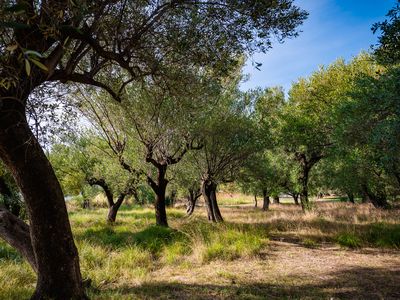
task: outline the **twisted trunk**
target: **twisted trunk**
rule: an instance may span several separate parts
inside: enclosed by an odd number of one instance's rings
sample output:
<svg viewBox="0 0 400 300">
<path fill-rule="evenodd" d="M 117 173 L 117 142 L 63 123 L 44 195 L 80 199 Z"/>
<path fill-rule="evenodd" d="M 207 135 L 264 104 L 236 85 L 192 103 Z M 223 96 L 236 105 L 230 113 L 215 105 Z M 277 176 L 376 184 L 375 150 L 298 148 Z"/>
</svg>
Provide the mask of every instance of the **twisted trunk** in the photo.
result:
<svg viewBox="0 0 400 300">
<path fill-rule="evenodd" d="M 107 202 L 109 207 L 109 211 L 107 217 L 107 221 L 111 223 L 113 223 L 116 221 L 116 217 L 119 209 L 123 202 L 126 196 L 132 193 L 132 189 L 128 183 L 124 191 L 120 193 L 118 197 L 116 202 L 114 202 L 114 197 L 111 189 L 108 185 L 104 179 L 98 179 L 93 177 L 87 180 L 90 185 L 96 185 L 100 186 L 103 190 L 106 196 Z"/>
<path fill-rule="evenodd" d="M 25 116 L 25 108 L 23 102 L 12 100 L 12 97 L 5 97 L 0 99 L 0 157 L 11 172 L 24 198 L 29 216 L 31 244 L 36 261 L 38 275 L 36 289 L 32 299 L 42 299 L 46 298 L 59 299 L 86 299 L 80 271 L 78 253 L 73 239 L 63 194 L 60 185 L 50 164 L 39 144 L 29 128 Z M 29 244 L 26 240 L 20 245 L 20 252 L 33 264 L 31 256 L 26 253 L 30 253 Z M 1 232 L 3 238 L 12 245 L 18 247 L 15 243 L 19 234 L 7 236 Z M 19 223 L 21 236 L 28 229 Z M 10 239 L 14 237 L 14 242 Z"/>
<path fill-rule="evenodd" d="M 209 179 L 205 179 L 207 180 L 203 180 L 202 185 L 201 191 L 206 205 L 208 217 L 208 220 L 214 222 L 223 222 L 223 219 L 219 209 L 216 197 L 216 192 L 217 184 L 211 180 Z"/>
<path fill-rule="evenodd" d="M 187 197 L 187 215 L 189 216 L 193 214 L 196 204 L 196 203 L 198 199 L 201 195 L 200 190 L 200 188 L 196 189 L 189 188 L 189 193 Z"/>
<path fill-rule="evenodd" d="M 382 190 L 379 190 L 376 192 L 371 191 L 367 184 L 363 184 L 362 186 L 362 190 L 365 195 L 370 201 L 374 206 L 376 208 L 386 208 L 390 205 L 388 205 L 386 193 Z"/>
</svg>

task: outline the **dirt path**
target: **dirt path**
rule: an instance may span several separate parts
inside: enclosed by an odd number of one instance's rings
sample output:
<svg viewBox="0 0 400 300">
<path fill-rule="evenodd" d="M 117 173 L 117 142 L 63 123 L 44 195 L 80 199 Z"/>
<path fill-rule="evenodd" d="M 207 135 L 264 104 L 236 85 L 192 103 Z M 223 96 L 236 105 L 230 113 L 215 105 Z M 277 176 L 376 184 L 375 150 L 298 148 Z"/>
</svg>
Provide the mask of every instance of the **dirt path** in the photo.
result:
<svg viewBox="0 0 400 300">
<path fill-rule="evenodd" d="M 400 299 L 400 251 L 386 251 L 374 249 L 352 250 L 346 250 L 334 245 L 324 245 L 314 249 L 306 248 L 298 244 L 275 241 L 271 241 L 262 257 L 229 262 L 215 262 L 205 265 L 192 265 L 185 268 L 167 267 L 157 271 L 151 279 L 136 290 L 138 298 L 151 299 L 333 299 Z"/>
</svg>

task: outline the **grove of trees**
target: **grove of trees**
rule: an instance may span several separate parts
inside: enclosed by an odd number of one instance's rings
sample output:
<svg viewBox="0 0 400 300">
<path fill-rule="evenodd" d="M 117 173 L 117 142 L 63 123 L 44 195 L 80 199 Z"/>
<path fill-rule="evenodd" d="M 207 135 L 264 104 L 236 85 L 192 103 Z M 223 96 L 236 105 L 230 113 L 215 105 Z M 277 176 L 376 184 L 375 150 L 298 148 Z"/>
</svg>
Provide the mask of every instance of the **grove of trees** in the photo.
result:
<svg viewBox="0 0 400 300">
<path fill-rule="evenodd" d="M 340 59 L 293 84 L 287 96 L 280 87 L 242 91 L 240 85 L 244 77 L 242 70 L 245 59 L 258 51 L 267 52 L 273 41 L 296 37 L 300 26 L 308 14 L 288 0 L 264 1 L 137 1 L 7 0 L 0 3 L 0 201 L 0 237 L 22 254 L 37 274 L 37 285 L 32 299 L 86 299 L 85 283 L 81 276 L 78 252 L 74 242 L 64 196 L 82 195 L 84 207 L 90 206 L 91 192 L 103 192 L 110 210 L 104 221 L 116 222 L 118 210 L 129 196 L 137 205 L 152 204 L 155 210 L 155 224 L 168 227 L 167 206 L 177 196 L 187 198 L 187 213 L 192 215 L 201 194 L 209 221 L 220 222 L 224 220 L 218 205 L 217 192 L 221 184 L 234 183 L 244 191 L 263 198 L 263 210 L 269 210 L 270 197 L 278 201 L 281 194 L 291 195 L 304 211 L 312 208 L 310 197 L 319 193 L 332 192 L 347 196 L 350 202 L 369 201 L 378 209 L 390 207 L 400 194 L 400 121 L 399 4 L 388 13 L 388 20 L 374 25 L 372 29 L 380 34 L 379 44 L 369 53 L 363 52 L 348 62 Z"/>
</svg>

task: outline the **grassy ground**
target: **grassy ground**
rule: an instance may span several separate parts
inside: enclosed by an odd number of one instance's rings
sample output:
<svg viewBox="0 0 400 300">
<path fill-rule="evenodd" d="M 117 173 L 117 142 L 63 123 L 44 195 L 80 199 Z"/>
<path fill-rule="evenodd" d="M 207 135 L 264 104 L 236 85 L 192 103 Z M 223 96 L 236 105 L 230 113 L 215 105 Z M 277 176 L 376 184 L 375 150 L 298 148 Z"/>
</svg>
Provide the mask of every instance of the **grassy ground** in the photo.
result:
<svg viewBox="0 0 400 300">
<path fill-rule="evenodd" d="M 171 229 L 155 227 L 153 210 L 149 208 L 125 208 L 119 212 L 117 223 L 112 226 L 105 223 L 106 209 L 82 210 L 74 208 L 70 209 L 70 217 L 80 255 L 83 277 L 92 279 L 92 286 L 88 293 L 92 299 L 400 299 L 400 209 L 385 211 L 377 210 L 368 205 L 352 205 L 344 203 L 318 203 L 313 211 L 305 214 L 295 205 L 271 205 L 271 211 L 265 212 L 247 205 L 237 205 L 238 201 L 231 203 L 226 199 L 221 210 L 226 222 L 222 224 L 210 224 L 205 220 L 204 207 L 197 207 L 194 217 L 186 218 L 183 209 L 168 209 Z M 0 299 L 27 299 L 32 292 L 35 284 L 35 275 L 16 252 L 0 241 Z"/>
</svg>

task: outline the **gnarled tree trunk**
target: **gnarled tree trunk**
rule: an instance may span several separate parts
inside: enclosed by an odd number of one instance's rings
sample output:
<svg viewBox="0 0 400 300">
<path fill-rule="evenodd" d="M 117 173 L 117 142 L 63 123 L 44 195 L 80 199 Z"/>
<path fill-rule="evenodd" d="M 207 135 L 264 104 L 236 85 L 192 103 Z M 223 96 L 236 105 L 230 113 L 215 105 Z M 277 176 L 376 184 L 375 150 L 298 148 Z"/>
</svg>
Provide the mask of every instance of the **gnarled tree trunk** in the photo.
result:
<svg viewBox="0 0 400 300">
<path fill-rule="evenodd" d="M 91 178 L 87 180 L 90 185 L 96 185 L 100 186 L 104 190 L 109 208 L 109 211 L 107 217 L 107 221 L 111 223 L 113 223 L 116 221 L 116 217 L 119 209 L 123 202 L 126 196 L 132 193 L 132 189 L 129 183 L 127 185 L 124 191 L 121 192 L 118 197 L 116 202 L 114 202 L 114 197 L 110 187 L 108 185 L 105 181 L 104 179 L 100 179 L 92 177 L 93 178 Z"/>
<path fill-rule="evenodd" d="M 208 217 L 208 220 L 214 222 L 223 222 L 223 219 L 219 209 L 216 197 L 216 192 L 217 184 L 211 180 L 207 179 L 202 181 L 202 184 L 201 191 L 206 205 Z"/>
<path fill-rule="evenodd" d="M 25 116 L 25 108 L 23 103 L 12 98 L 0 97 L 0 157 L 9 169 L 21 191 L 26 204 L 30 222 L 29 229 L 33 251 L 35 255 L 38 275 L 36 289 L 32 299 L 42 299 L 46 298 L 57 299 L 86 299 L 80 271 L 78 253 L 73 239 L 63 194 L 60 185 L 50 164 L 39 144 L 29 128 Z M 11 241 L 12 233 L 8 238 L 2 235 L 11 245 L 16 245 L 16 241 Z M 28 253 L 30 249 L 26 249 L 20 253 Z M 32 260 L 26 255 L 28 261 Z M 19 238 L 15 235 L 15 240 Z M 22 244 L 27 246 L 26 242 Z"/>
<path fill-rule="evenodd" d="M 385 192 L 381 190 L 378 190 L 376 193 L 372 192 L 368 186 L 369 185 L 363 184 L 362 187 L 363 192 L 366 196 L 368 200 L 369 199 L 376 209 L 377 208 L 386 208 L 389 206 L 387 201 L 387 197 Z"/>
<path fill-rule="evenodd" d="M 266 189 L 263 189 L 262 194 L 263 192 L 263 208 L 261 208 L 265 211 L 269 210 L 270 200 L 270 198 L 268 194 Z"/>
</svg>

